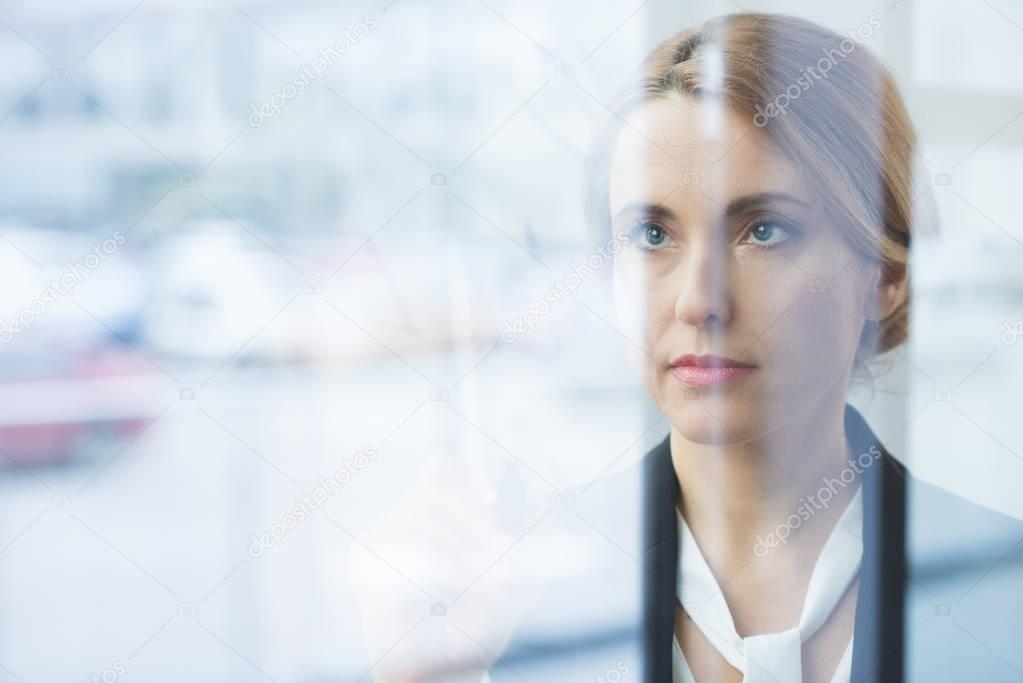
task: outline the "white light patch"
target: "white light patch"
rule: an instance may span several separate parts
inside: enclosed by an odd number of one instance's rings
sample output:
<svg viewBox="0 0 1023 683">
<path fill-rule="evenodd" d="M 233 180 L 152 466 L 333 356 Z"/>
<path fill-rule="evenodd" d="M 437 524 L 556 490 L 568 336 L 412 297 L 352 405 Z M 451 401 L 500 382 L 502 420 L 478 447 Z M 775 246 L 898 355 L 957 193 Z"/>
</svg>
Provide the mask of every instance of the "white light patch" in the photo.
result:
<svg viewBox="0 0 1023 683">
<path fill-rule="evenodd" d="M 706 64 L 704 72 L 707 92 L 718 94 L 723 92 L 724 82 L 724 71 L 725 67 L 723 55 L 718 45 L 710 45 L 705 48 L 702 56 Z M 707 106 L 702 107 L 703 112 L 701 122 L 705 131 L 718 138 L 721 134 L 723 123 L 723 100 L 719 96 L 706 101 Z"/>
</svg>

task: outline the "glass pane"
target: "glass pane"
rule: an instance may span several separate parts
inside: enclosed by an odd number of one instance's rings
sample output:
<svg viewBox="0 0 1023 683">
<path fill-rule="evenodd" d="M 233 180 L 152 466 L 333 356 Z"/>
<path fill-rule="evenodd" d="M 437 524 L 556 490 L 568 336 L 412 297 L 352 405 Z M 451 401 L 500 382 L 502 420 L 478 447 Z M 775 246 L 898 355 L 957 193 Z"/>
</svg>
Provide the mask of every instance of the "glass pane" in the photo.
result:
<svg viewBox="0 0 1023 683">
<path fill-rule="evenodd" d="M 7 621 L 0 637 L 0 676 L 19 681 L 569 681 L 1019 680 L 1023 604 L 1023 440 L 1018 426 L 1023 235 L 1012 204 L 1023 142 L 1023 102 L 1018 81 L 1023 14 L 1008 3 L 816 3 L 800 0 L 593 3 L 251 0 L 12 0 L 1 13 L 0 147 L 6 155 L 0 204 L 0 589 Z"/>
</svg>

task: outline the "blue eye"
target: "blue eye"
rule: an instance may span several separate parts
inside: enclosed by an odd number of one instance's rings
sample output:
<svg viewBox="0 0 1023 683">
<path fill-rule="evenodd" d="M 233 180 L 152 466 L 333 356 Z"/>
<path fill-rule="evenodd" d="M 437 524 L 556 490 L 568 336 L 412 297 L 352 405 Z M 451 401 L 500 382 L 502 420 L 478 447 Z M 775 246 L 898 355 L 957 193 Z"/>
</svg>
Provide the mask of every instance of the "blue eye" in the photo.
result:
<svg viewBox="0 0 1023 683">
<path fill-rule="evenodd" d="M 661 247 L 670 244 L 670 239 L 665 230 L 655 223 L 647 222 L 641 222 L 634 226 L 631 232 L 630 239 L 634 242 L 642 249 L 649 251 L 657 250 Z"/>
<path fill-rule="evenodd" d="M 758 219 L 751 227 L 747 234 L 747 239 L 751 245 L 762 247 L 773 247 L 787 240 L 791 237 L 791 230 L 779 221 L 768 219 Z"/>
</svg>

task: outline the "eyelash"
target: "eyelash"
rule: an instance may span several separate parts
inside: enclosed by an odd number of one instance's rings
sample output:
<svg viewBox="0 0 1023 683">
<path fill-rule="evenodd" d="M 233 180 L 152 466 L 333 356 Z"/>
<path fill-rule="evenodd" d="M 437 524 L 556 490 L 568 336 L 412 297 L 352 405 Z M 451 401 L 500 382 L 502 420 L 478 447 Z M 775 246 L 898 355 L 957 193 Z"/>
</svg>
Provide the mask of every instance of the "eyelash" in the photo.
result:
<svg viewBox="0 0 1023 683">
<path fill-rule="evenodd" d="M 751 235 L 753 230 L 762 225 L 772 225 L 780 229 L 788 235 L 783 242 L 787 241 L 798 236 L 800 232 L 788 221 L 774 216 L 766 215 L 757 215 L 748 224 L 747 228 L 743 232 L 743 238 L 746 239 Z M 766 245 L 749 243 L 752 247 L 760 249 L 773 249 L 778 247 L 775 245 Z"/>
<path fill-rule="evenodd" d="M 645 236 L 646 231 L 651 228 L 655 228 L 664 234 L 666 239 L 671 239 L 669 231 L 663 226 L 653 220 L 641 220 L 636 223 L 627 231 L 629 242 L 633 244 L 637 244 L 640 249 L 648 253 L 660 251 L 658 248 L 645 245 L 641 241 Z M 768 224 L 780 229 L 788 235 L 783 242 L 798 236 L 799 232 L 789 221 L 768 215 L 760 215 L 753 218 L 743 231 L 743 240 L 748 239 L 755 228 Z M 767 245 L 748 243 L 752 247 L 765 250 L 777 248 L 776 245 Z"/>
<path fill-rule="evenodd" d="M 646 231 L 650 228 L 654 228 L 662 232 L 666 239 L 671 239 L 667 230 L 655 221 L 645 220 L 641 220 L 633 224 L 628 231 L 628 240 L 629 244 L 636 244 L 643 252 L 652 253 L 660 249 L 648 246 L 641 241 L 645 236 Z"/>
</svg>

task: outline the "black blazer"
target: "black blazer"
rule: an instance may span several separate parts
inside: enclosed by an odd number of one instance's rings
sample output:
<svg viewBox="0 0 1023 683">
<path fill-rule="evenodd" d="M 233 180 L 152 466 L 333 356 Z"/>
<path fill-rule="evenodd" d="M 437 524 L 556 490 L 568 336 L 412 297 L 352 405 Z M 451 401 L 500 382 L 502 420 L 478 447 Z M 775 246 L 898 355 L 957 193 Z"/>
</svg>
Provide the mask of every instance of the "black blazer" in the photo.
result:
<svg viewBox="0 0 1023 683">
<path fill-rule="evenodd" d="M 1018 645 L 1023 645 L 1023 572 L 1017 562 L 1023 562 L 1023 523 L 995 513 L 909 476 L 905 468 L 889 454 L 855 407 L 845 406 L 845 430 L 855 456 L 876 447 L 883 454 L 862 473 L 864 550 L 855 619 L 851 680 L 855 683 L 910 680 L 990 680 L 1009 674 L 1008 680 L 1023 681 L 1023 666 Z M 670 456 L 668 436 L 643 459 L 644 543 L 643 639 L 646 648 L 644 680 L 650 683 L 670 683 L 678 553 L 678 530 L 674 508 L 679 491 Z M 931 627 L 927 638 L 916 637 L 931 620 L 954 617 L 952 603 L 942 602 L 941 594 L 960 594 L 941 585 L 950 581 L 960 587 L 981 583 L 995 570 L 1010 588 L 999 589 L 983 603 L 967 625 L 956 622 L 955 628 Z M 958 558 L 958 549 L 967 547 L 973 558 L 945 573 L 940 565 Z M 985 539 L 982 543 L 963 542 L 967 536 Z M 975 656 L 987 647 L 986 655 Z"/>
<path fill-rule="evenodd" d="M 883 455 L 862 472 L 864 549 L 855 621 L 852 673 L 853 683 L 900 681 L 1023 681 L 1023 524 L 913 478 L 884 448 L 858 411 L 847 405 L 844 428 L 855 455 L 877 447 Z M 678 552 L 675 504 L 679 490 L 670 457 L 668 435 L 633 468 L 608 476 L 578 494 L 573 510 L 589 521 L 578 530 L 617 555 L 617 566 L 629 569 L 625 578 L 601 580 L 598 591 L 553 583 L 536 608 L 527 612 L 511 642 L 490 671 L 493 683 L 564 683 L 576 680 L 670 682 Z M 627 596 L 629 605 L 618 614 L 619 632 L 609 633 L 592 624 L 578 625 L 579 604 L 605 603 L 610 595 Z M 567 624 L 561 631 L 537 630 L 529 620 L 536 615 L 542 622 Z M 626 561 L 609 540 L 631 554 Z M 963 453 L 964 468 L 970 466 L 971 453 Z M 595 564 L 594 575 L 605 575 Z"/>
</svg>

